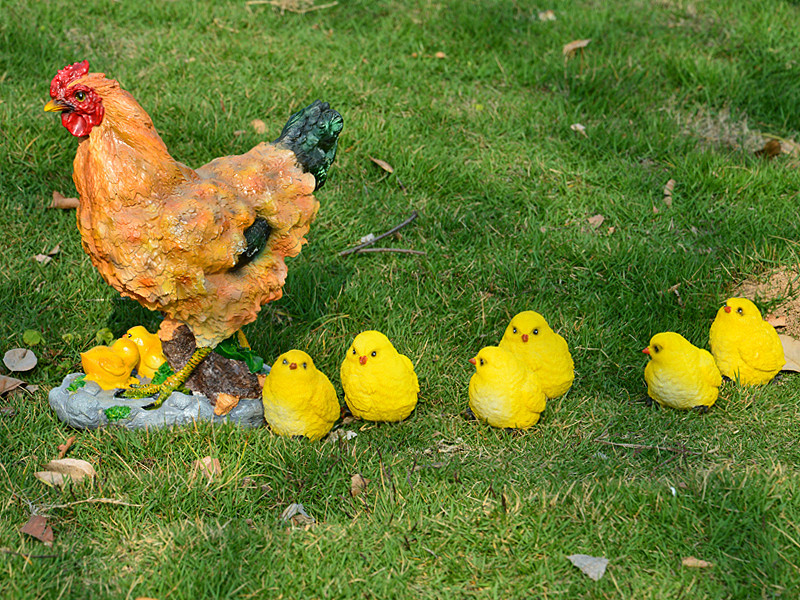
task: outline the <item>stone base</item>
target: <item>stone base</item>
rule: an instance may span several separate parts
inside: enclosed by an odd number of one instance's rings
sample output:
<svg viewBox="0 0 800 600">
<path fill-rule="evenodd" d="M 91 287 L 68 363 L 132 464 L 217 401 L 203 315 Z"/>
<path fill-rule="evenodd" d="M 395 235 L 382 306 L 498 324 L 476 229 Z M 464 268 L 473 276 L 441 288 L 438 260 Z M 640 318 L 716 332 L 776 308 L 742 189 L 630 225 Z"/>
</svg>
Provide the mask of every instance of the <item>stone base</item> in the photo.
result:
<svg viewBox="0 0 800 600">
<path fill-rule="evenodd" d="M 259 427 L 264 425 L 262 398 L 242 398 L 236 407 L 224 416 L 214 415 L 214 408 L 205 396 L 199 394 L 187 395 L 176 391 L 156 410 L 145 410 L 141 409 L 152 402 L 152 398 L 128 399 L 113 397 L 116 390 L 104 391 L 94 382 L 88 382 L 73 393 L 66 388 L 82 373 L 74 373 L 66 376 L 61 385 L 51 390 L 49 394 L 49 402 L 61 421 L 77 429 L 91 429 L 111 425 L 132 429 L 147 428 L 159 428 L 174 425 L 190 424 L 199 421 L 206 421 L 220 424 L 230 422 L 246 427 Z"/>
</svg>

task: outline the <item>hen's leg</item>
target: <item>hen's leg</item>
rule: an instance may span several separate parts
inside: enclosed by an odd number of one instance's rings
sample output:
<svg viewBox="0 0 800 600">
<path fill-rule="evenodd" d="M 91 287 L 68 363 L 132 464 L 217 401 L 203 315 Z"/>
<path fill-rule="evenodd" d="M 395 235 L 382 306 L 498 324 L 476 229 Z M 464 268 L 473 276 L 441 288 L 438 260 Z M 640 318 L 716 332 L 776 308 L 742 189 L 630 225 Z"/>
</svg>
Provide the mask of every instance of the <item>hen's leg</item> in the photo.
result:
<svg viewBox="0 0 800 600">
<path fill-rule="evenodd" d="M 156 396 L 155 400 L 142 408 L 146 410 L 158 409 L 168 397 L 185 383 L 191 375 L 195 368 L 212 352 L 212 348 L 208 347 L 198 347 L 184 367 L 177 372 L 167 378 L 163 383 L 156 385 L 151 384 L 142 386 L 131 387 L 121 392 L 121 396 L 125 398 L 144 398 L 150 396 Z"/>
</svg>

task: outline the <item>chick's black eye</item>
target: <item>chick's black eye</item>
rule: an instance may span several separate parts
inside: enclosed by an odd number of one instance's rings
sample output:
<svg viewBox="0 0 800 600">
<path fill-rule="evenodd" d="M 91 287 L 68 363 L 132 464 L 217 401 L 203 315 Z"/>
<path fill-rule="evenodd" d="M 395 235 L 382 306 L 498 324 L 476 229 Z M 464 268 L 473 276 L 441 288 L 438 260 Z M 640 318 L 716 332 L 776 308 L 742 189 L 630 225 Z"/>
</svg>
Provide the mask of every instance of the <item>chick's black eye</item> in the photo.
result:
<svg viewBox="0 0 800 600">
<path fill-rule="evenodd" d="M 303 368 L 306 369 L 307 369 L 307 363 L 305 362 L 303 363 L 302 364 Z"/>
<path fill-rule="evenodd" d="M 533 330 L 533 333 L 534 335 L 538 335 L 539 331 L 537 327 L 536 329 Z"/>
<path fill-rule="evenodd" d="M 86 95 L 85 92 L 81 91 L 77 91 L 75 94 L 75 98 L 80 102 L 82 102 L 86 99 Z"/>
<path fill-rule="evenodd" d="M 743 315 L 743 310 L 740 306 L 737 310 L 737 313 L 741 315 L 742 313 Z"/>
<path fill-rule="evenodd" d="M 282 364 L 286 365 L 287 363 L 288 365 L 288 361 L 287 359 L 283 359 Z"/>
<path fill-rule="evenodd" d="M 654 352 L 658 353 L 660 350 L 661 349 L 660 346 L 656 345 L 654 345 L 653 350 L 654 348 Z"/>
<path fill-rule="evenodd" d="M 375 352 L 377 351 L 373 351 L 371 354 L 372 357 L 375 357 L 377 353 Z"/>
<path fill-rule="evenodd" d="M 515 335 L 517 333 L 517 329 L 515 326 L 512 330 Z"/>
<path fill-rule="evenodd" d="M 484 359 L 480 359 L 479 362 L 479 363 L 482 367 L 484 364 Z"/>
<path fill-rule="evenodd" d="M 356 351 L 354 347 L 352 350 L 352 354 L 355 355 L 356 353 Z"/>
</svg>

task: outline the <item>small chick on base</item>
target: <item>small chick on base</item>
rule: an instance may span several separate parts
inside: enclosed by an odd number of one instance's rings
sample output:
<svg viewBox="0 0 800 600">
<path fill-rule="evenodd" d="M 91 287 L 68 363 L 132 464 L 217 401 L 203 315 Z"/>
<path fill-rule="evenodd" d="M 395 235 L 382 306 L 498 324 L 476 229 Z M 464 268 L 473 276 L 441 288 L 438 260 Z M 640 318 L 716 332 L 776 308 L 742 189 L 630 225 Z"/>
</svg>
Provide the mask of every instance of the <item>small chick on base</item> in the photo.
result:
<svg viewBox="0 0 800 600">
<path fill-rule="evenodd" d="M 533 371 L 511 353 L 499 347 L 489 346 L 480 350 L 475 358 L 469 359 L 476 367 L 476 372 L 472 377 L 469 384 L 469 405 L 476 417 L 492 426 L 500 428 L 528 429 L 539 421 L 540 415 L 546 407 L 546 398 Z"/>
<path fill-rule="evenodd" d="M 284 436 L 304 436 L 317 441 L 329 432 L 340 415 L 340 407 L 334 387 L 325 374 L 318 370 L 308 354 L 299 350 L 291 350 L 278 357 L 266 378 L 263 389 L 263 403 L 265 419 L 276 434 Z"/>
<path fill-rule="evenodd" d="M 81 359 L 86 381 L 95 381 L 103 390 L 122 389 L 138 383 L 138 380 L 130 375 L 139 360 L 138 346 L 127 338 L 122 338 L 115 341 L 110 347 L 102 345 L 92 348 L 81 354 Z"/>
<path fill-rule="evenodd" d="M 641 350 L 651 358 L 645 368 L 644 375 L 648 388 L 648 395 L 660 405 L 682 410 L 692 408 L 705 412 L 716 402 L 722 380 L 721 375 L 710 353 L 693 345 L 681 335 L 673 332 L 663 332 L 655 335 L 651 338 L 649 346 Z"/>
<path fill-rule="evenodd" d="M 418 379 L 410 359 L 399 353 L 385 335 L 377 331 L 365 331 L 356 336 L 342 363 L 340 373 L 347 406 L 355 417 L 373 421 L 401 421 L 409 416 L 417 404 L 419 389 Z"/>
<path fill-rule="evenodd" d="M 150 334 L 144 326 L 136 326 L 129 329 L 125 336 L 136 344 L 139 350 L 139 360 L 137 366 L 137 373 L 142 377 L 152 379 L 156 371 L 166 362 L 166 358 L 163 353 L 162 348 L 161 341 L 157 334 Z"/>
<path fill-rule="evenodd" d="M 574 379 L 574 365 L 567 343 L 564 338 L 552 330 L 542 315 L 533 311 L 523 311 L 515 316 L 509 324 L 500 343 L 499 347 L 513 354 L 535 372 L 541 387 L 547 397 L 552 399 L 565 394 L 571 386 Z"/>
<path fill-rule="evenodd" d="M 764 321 L 759 310 L 750 300 L 743 298 L 730 298 L 719 310 L 710 330 L 710 338 L 709 342 L 713 356 L 722 375 L 738 381 L 744 385 L 761 385 L 770 382 L 782 368 L 785 362 L 783 347 L 779 337 L 773 326 Z"/>
</svg>

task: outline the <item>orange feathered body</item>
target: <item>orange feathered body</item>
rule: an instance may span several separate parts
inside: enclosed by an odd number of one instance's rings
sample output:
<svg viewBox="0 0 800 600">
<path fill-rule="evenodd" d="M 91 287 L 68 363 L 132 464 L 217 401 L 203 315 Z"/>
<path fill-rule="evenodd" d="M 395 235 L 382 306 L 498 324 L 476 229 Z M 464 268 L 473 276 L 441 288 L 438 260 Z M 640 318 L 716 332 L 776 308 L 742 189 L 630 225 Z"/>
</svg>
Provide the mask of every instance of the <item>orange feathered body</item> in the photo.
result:
<svg viewBox="0 0 800 600">
<path fill-rule="evenodd" d="M 284 258 L 298 255 L 319 206 L 314 196 L 315 177 L 303 171 L 291 149 L 263 143 L 242 155 L 219 158 L 194 171 L 172 158 L 144 109 L 115 82 L 93 72 L 78 80 L 100 93 L 105 111 L 102 123 L 81 139 L 75 159 L 73 176 L 80 198 L 77 218 L 83 246 L 104 279 L 122 294 L 189 326 L 199 346 L 214 346 L 254 319 L 263 304 L 281 297 L 287 271 Z M 243 231 L 259 217 L 267 220 L 270 230 L 268 245 L 256 259 L 234 270 L 235 262 L 247 246 Z"/>
</svg>

